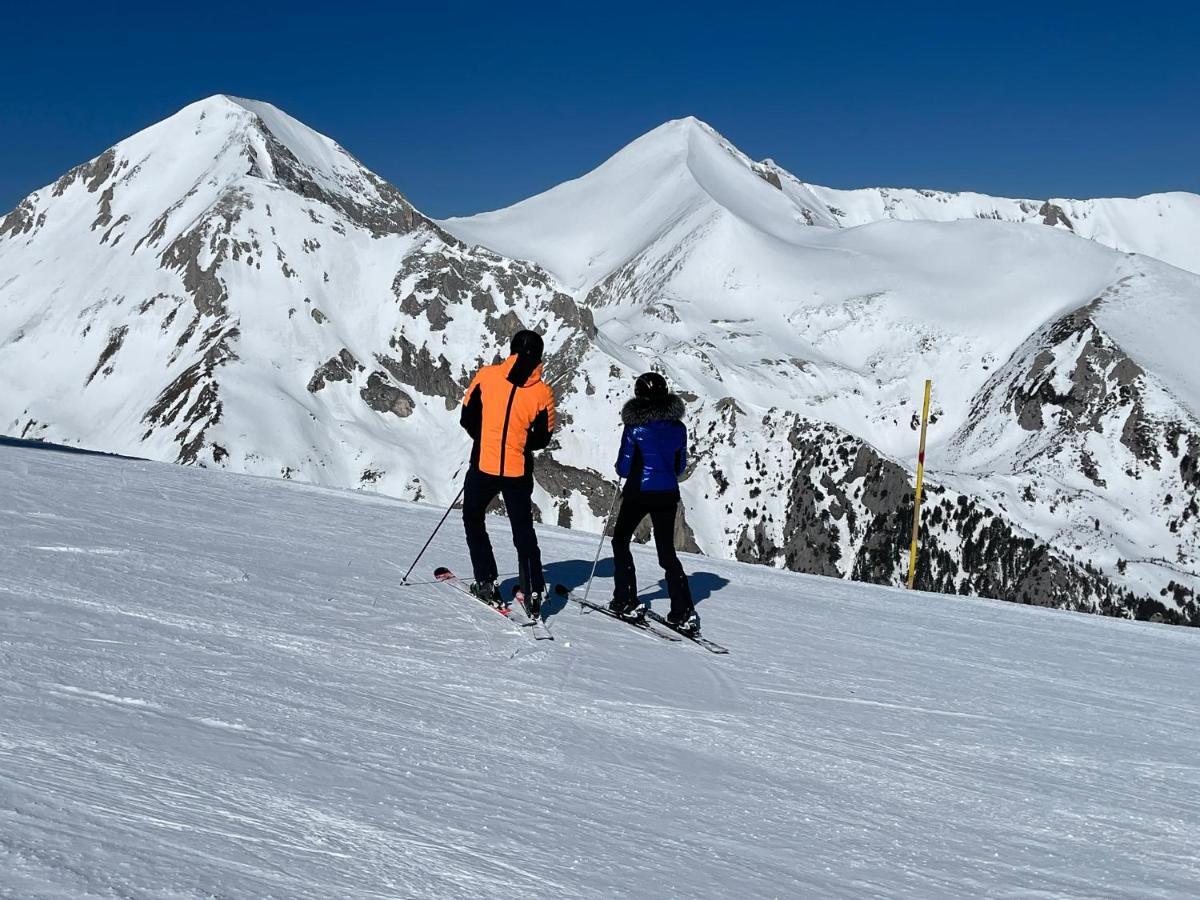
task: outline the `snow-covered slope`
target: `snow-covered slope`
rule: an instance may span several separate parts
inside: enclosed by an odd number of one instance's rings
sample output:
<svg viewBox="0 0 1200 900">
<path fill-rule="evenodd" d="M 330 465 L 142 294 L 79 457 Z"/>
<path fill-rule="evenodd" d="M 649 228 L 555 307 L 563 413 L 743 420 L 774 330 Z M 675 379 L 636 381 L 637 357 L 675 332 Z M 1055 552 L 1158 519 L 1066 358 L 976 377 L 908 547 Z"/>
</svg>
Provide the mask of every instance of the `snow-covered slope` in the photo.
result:
<svg viewBox="0 0 1200 900">
<path fill-rule="evenodd" d="M 564 428 L 537 467 L 536 509 L 542 521 L 597 531 L 610 505 L 619 409 L 634 374 L 654 365 L 666 371 L 685 397 L 695 447 L 676 536 L 681 546 L 712 555 L 888 584 L 904 580 L 917 406 L 924 377 L 935 379 L 931 489 L 918 585 L 1118 615 L 1200 621 L 1199 399 L 1190 350 L 1200 329 L 1200 277 L 1041 225 L 991 221 L 880 221 L 851 228 L 803 205 L 803 187 L 743 155 L 703 123 L 683 119 L 653 131 L 589 175 L 503 212 L 438 225 L 334 143 L 267 104 L 218 95 L 190 106 L 29 196 L 0 226 L 0 431 L 135 455 L 449 503 L 468 453 L 454 410 L 472 370 L 497 356 L 520 326 L 543 331 Z"/>
<path fill-rule="evenodd" d="M 993 197 L 976 193 L 886 188 L 842 190 L 806 183 L 770 159 L 755 163 L 700 119 L 689 117 L 665 123 L 633 142 L 589 174 L 501 210 L 445 220 L 443 224 L 458 236 L 514 257 L 539 260 L 574 290 L 588 289 L 711 200 L 759 229 L 787 240 L 798 235 L 797 226 L 851 227 L 887 220 L 943 222 L 980 219 L 1047 225 L 1115 249 L 1156 257 L 1178 267 L 1200 273 L 1200 195 L 1178 192 L 1127 198 L 1030 200 Z M 776 196 L 753 190 L 749 178 L 757 177 L 776 189 Z"/>
<path fill-rule="evenodd" d="M 1022 200 L 992 197 L 967 192 L 957 193 L 923 190 L 880 188 L 842 191 L 807 184 L 807 188 L 841 227 L 852 226 L 886 219 L 941 221 L 978 218 L 1044 225 L 1064 230 L 1118 250 L 1151 256 L 1193 272 L 1200 272 L 1200 195 L 1184 192 L 1161 193 L 1132 198 Z M 777 166 L 768 165 L 781 179 L 795 178 Z"/>
<path fill-rule="evenodd" d="M 630 144 L 592 172 L 503 210 L 443 221 L 444 226 L 466 242 L 481 244 L 513 258 L 536 259 L 573 292 L 585 293 L 655 244 L 676 243 L 722 214 L 786 243 L 802 238 L 804 229 L 792 199 L 781 192 L 759 192 L 753 163 L 705 124 L 693 118 L 670 121 Z"/>
<path fill-rule="evenodd" d="M 28 899 L 102 897 L 829 897 L 931 898 L 1005 895 L 1189 898 L 1200 876 L 1195 825 L 1200 816 L 1197 632 L 884 589 L 694 557 L 687 559 L 707 632 L 730 646 L 727 658 L 649 639 L 610 620 L 562 608 L 549 618 L 556 641 L 534 645 L 488 610 L 439 585 L 397 585 L 440 510 L 370 496 L 147 463 L 0 446 L 0 653 L 0 895 Z M 590 537 L 547 527 L 540 533 L 552 577 L 576 585 L 586 576 L 594 546 Z M 431 548 L 429 562 L 461 563 L 466 550 L 452 521 Z M 643 581 L 652 583 L 652 554 L 640 554 Z"/>
</svg>

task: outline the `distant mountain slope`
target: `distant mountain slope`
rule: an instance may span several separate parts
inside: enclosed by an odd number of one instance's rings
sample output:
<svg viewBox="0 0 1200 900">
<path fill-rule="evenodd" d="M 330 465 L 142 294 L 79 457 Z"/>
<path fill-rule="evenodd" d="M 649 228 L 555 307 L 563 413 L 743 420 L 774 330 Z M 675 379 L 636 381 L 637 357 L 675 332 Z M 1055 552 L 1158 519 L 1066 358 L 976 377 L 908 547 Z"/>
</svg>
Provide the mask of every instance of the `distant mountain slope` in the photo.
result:
<svg viewBox="0 0 1200 900">
<path fill-rule="evenodd" d="M 694 445 L 676 536 L 681 546 L 709 554 L 891 584 L 905 577 L 916 405 L 924 376 L 935 378 L 931 497 L 919 585 L 1118 615 L 1198 621 L 1197 394 L 1191 348 L 1199 323 L 1200 278 L 1150 258 L 1119 253 L 1062 229 L 994 221 L 881 221 L 853 228 L 809 226 L 785 183 L 694 119 L 667 123 L 592 173 L 507 211 L 464 222 L 434 223 L 332 141 L 266 104 L 218 95 L 190 106 L 31 194 L 0 225 L 0 429 L 15 436 L 449 503 L 468 455 L 455 410 L 472 370 L 505 350 L 509 337 L 524 325 L 544 332 L 563 428 L 537 468 L 536 506 L 543 521 L 597 531 L 611 503 L 619 411 L 634 374 L 652 366 L 665 370 L 687 400 Z M 501 236 L 490 249 L 475 245 L 484 232 Z"/>
<path fill-rule="evenodd" d="M 827 524 L 799 523 L 792 513 L 815 481 L 817 494 L 843 490 L 837 466 L 810 471 L 781 507 L 767 499 L 800 471 L 793 455 L 775 456 L 787 413 L 832 424 L 908 467 L 922 379 L 935 380 L 930 458 L 936 481 L 953 487 L 994 515 L 1137 591 L 1179 599 L 1190 619 L 1200 615 L 1192 593 L 1200 584 L 1196 459 L 1200 440 L 1200 384 L 1192 359 L 1200 331 L 1200 278 L 1149 257 L 1115 252 L 1103 243 L 1162 251 L 1179 263 L 1200 241 L 1167 241 L 1193 232 L 1200 199 L 1190 195 L 1070 205 L 1075 225 L 1021 201 L 915 192 L 833 192 L 802 183 L 772 164 L 752 162 L 706 124 L 685 118 L 653 130 L 586 175 L 503 210 L 442 223 L 465 240 L 531 259 L 551 270 L 591 308 L 601 331 L 658 364 L 699 396 L 725 396 L 743 408 L 742 427 L 763 431 L 763 471 L 727 501 L 724 484 L 738 468 L 727 453 L 714 468 L 704 496 L 720 496 L 729 515 L 744 509 L 745 527 L 720 525 L 738 556 L 883 580 L 897 576 L 890 561 L 902 553 L 902 508 L 887 512 L 891 556 L 861 555 L 872 530 L 834 516 Z M 965 566 L 927 577 L 947 589 L 997 590 Z M 1106 349 L 1081 355 L 1079 343 L 1092 334 Z M 1034 416 L 1021 396 L 1036 394 L 1047 415 Z M 788 550 L 806 533 L 802 564 Z M 1111 601 L 1097 596 L 1084 607 L 1108 608 Z M 954 540 L 976 540 L 959 523 Z M 1003 594 L 1020 596 L 1009 573 Z M 1059 368 L 1048 380 L 1047 353 Z M 966 552 L 946 551 L 947 566 Z M 721 539 L 707 532 L 701 547 Z"/>
<path fill-rule="evenodd" d="M 1190 271 L 1200 273 L 1200 195 L 1182 192 L 1094 200 L 997 198 L 975 193 L 889 188 L 842 190 L 805 183 L 770 159 L 755 163 L 703 121 L 690 117 L 667 122 L 628 145 L 593 171 L 505 209 L 444 220 L 443 225 L 469 243 L 477 243 L 514 257 L 539 260 L 573 290 L 588 290 L 624 264 L 663 229 L 710 200 L 764 232 L 789 240 L 799 237 L 797 226 L 850 227 L 888 220 L 946 222 L 973 218 L 1043 225 L 1066 231 L 1118 250 L 1151 256 Z M 754 175 L 776 189 L 776 197 L 753 191 L 747 178 Z"/>
<path fill-rule="evenodd" d="M 846 191 L 805 185 L 842 228 L 887 219 L 941 221 L 976 218 L 1050 226 L 1119 250 L 1154 257 L 1192 272 L 1200 272 L 1200 195 L 1184 192 L 1161 193 L 1135 198 L 1016 200 L 969 193 L 953 193 L 924 190 L 878 188 Z M 766 169 L 775 172 L 783 183 L 785 177 L 795 178 L 773 164 Z"/>
</svg>

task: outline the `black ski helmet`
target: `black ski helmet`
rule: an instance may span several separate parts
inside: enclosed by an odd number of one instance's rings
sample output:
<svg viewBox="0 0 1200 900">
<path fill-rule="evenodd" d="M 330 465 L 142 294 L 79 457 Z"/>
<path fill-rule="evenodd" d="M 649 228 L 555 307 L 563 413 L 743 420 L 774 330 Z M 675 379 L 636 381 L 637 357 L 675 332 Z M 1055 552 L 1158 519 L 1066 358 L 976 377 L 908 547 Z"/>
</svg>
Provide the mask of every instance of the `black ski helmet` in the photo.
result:
<svg viewBox="0 0 1200 900">
<path fill-rule="evenodd" d="M 635 381 L 635 396 L 644 399 L 664 399 L 668 393 L 668 386 L 666 380 L 661 374 L 652 371 L 640 375 Z"/>
<path fill-rule="evenodd" d="M 521 386 L 525 384 L 542 361 L 544 345 L 543 340 L 539 334 L 530 330 L 520 330 L 512 339 L 510 347 L 511 354 L 518 357 L 507 376 L 508 381 L 516 385 Z"/>
<path fill-rule="evenodd" d="M 517 332 L 512 338 L 510 348 L 511 354 L 520 356 L 525 361 L 531 362 L 535 365 L 541 361 L 544 349 L 544 343 L 542 337 L 537 333 L 528 329 Z"/>
</svg>

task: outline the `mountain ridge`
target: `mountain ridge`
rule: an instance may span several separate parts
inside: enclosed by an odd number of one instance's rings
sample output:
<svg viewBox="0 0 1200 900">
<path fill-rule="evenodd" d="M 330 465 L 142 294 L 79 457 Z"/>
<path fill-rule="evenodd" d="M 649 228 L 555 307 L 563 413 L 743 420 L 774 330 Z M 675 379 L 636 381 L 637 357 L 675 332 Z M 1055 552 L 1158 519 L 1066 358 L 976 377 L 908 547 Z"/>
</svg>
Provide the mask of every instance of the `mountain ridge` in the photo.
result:
<svg viewBox="0 0 1200 900">
<path fill-rule="evenodd" d="M 843 229 L 886 219 L 947 221 L 978 218 L 1041 224 L 1065 230 L 1123 251 L 1140 252 L 1194 272 L 1200 272 L 1200 207 L 1200 195 L 1182 191 L 1154 193 L 1135 198 L 1094 198 L 1081 200 L 1057 197 L 1030 199 L 998 197 L 977 193 L 908 188 L 873 188 L 837 189 L 805 182 L 769 158 L 757 163 L 706 122 L 692 116 L 668 121 L 631 142 L 589 172 L 512 205 L 496 210 L 441 220 L 445 226 L 465 240 L 491 246 L 510 256 L 529 258 L 530 243 L 515 243 L 508 233 L 528 226 L 521 216 L 533 210 L 543 213 L 550 201 L 568 189 L 577 191 L 588 181 L 623 165 L 631 155 L 640 156 L 647 145 L 659 146 L 663 137 L 679 132 L 704 135 L 746 169 L 780 192 L 794 210 L 794 223 Z M 559 260 L 551 269 L 573 290 L 590 289 L 612 270 L 585 282 L 572 267 Z M 1136 238 L 1128 229 L 1148 229 L 1161 217 L 1171 221 L 1144 238 Z"/>
</svg>

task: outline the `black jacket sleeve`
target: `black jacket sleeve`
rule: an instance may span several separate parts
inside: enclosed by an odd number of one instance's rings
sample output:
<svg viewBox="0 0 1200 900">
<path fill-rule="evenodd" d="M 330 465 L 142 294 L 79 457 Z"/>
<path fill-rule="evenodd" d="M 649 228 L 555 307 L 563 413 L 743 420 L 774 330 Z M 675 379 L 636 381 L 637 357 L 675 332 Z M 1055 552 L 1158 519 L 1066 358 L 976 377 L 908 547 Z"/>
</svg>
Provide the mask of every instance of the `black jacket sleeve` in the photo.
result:
<svg viewBox="0 0 1200 900">
<path fill-rule="evenodd" d="M 480 437 L 482 424 L 482 403 L 481 390 L 477 385 L 465 404 L 463 404 L 460 416 L 460 425 L 470 436 L 473 440 L 478 441 Z"/>
<path fill-rule="evenodd" d="M 537 451 L 545 449 L 551 443 L 552 433 L 549 426 L 548 410 L 543 409 L 537 414 L 528 430 L 526 441 L 526 449 L 530 451 Z"/>
</svg>

